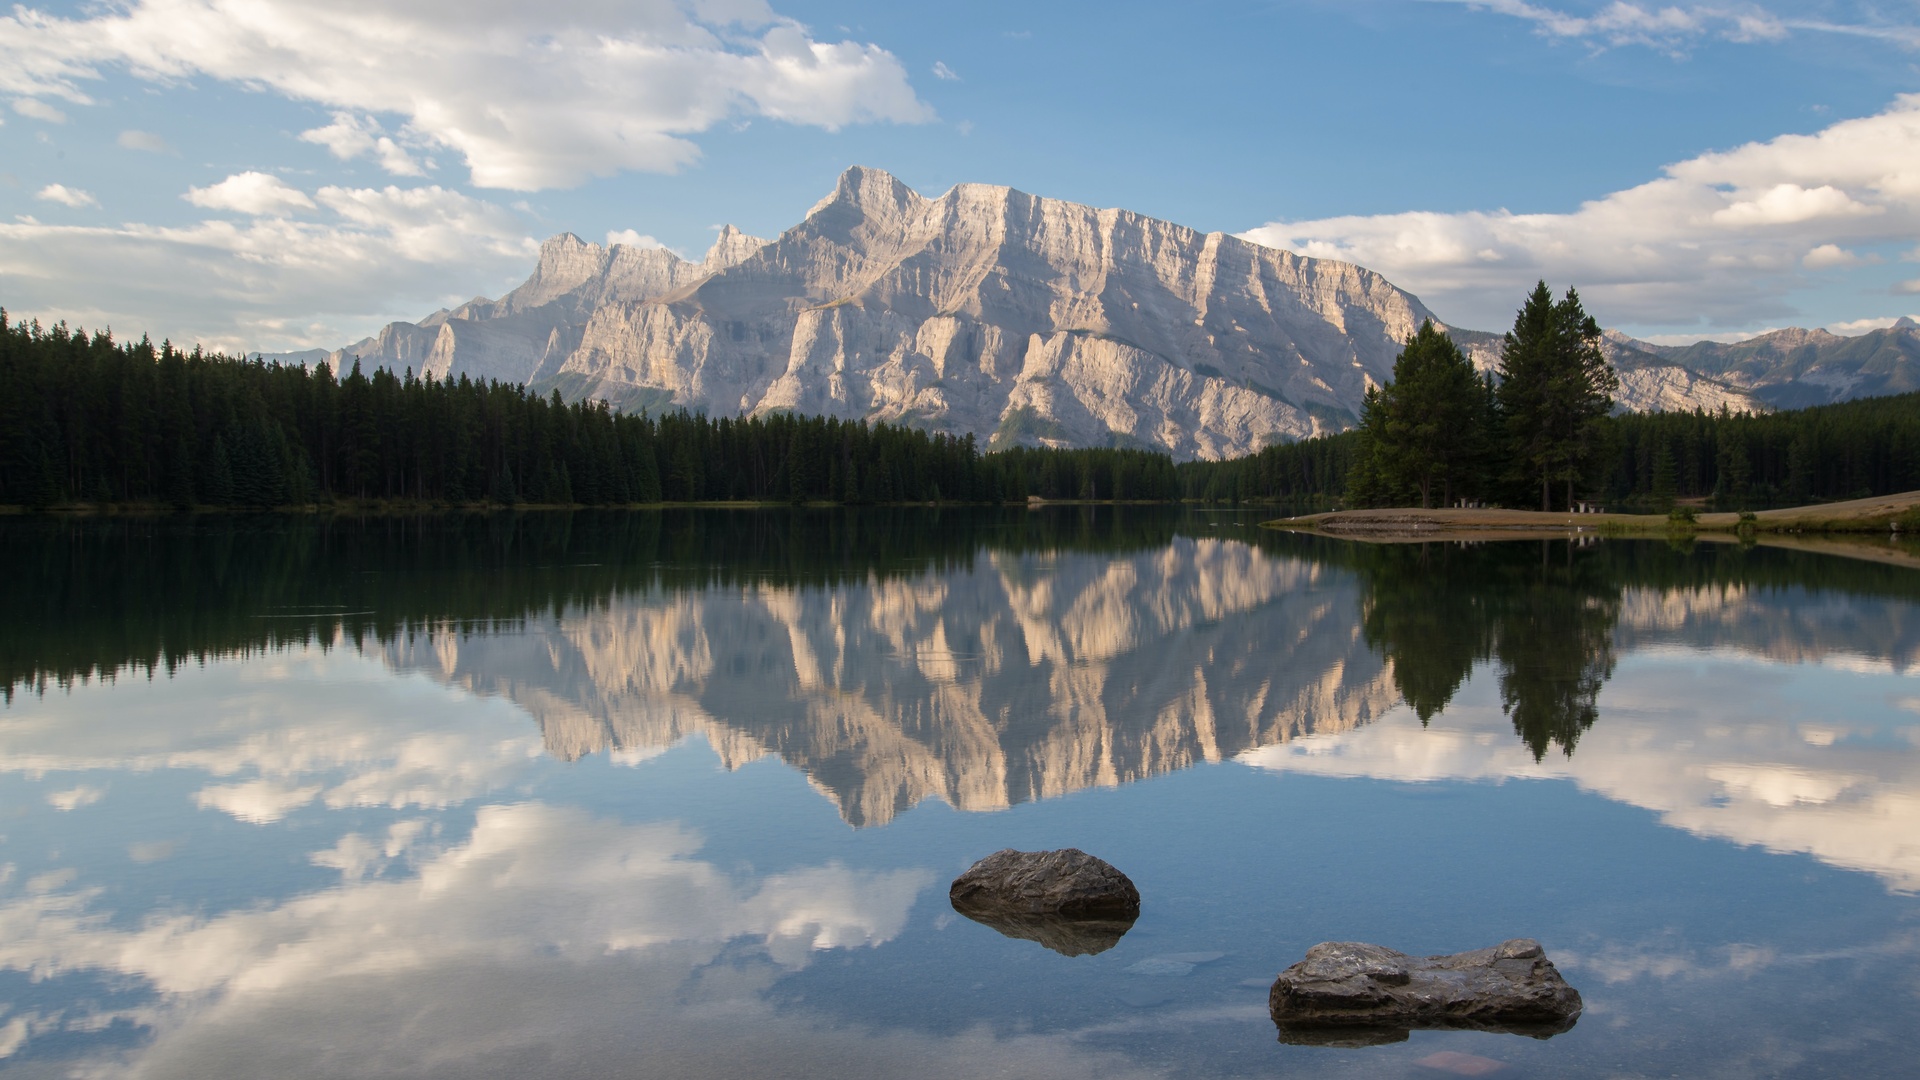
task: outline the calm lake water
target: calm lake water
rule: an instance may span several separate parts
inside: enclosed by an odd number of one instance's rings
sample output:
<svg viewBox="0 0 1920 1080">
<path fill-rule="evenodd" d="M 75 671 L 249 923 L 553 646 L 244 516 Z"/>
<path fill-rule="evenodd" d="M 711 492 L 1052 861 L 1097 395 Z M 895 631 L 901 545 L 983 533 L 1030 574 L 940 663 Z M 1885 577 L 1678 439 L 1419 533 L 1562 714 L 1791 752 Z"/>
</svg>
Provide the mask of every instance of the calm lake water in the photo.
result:
<svg viewBox="0 0 1920 1080">
<path fill-rule="evenodd" d="M 1 523 L 0 727 L 0 1071 L 11 1077 L 1426 1077 L 1912 1076 L 1920 1038 L 1920 570 L 1802 551 L 1633 541 L 1370 545 L 1260 532 L 1249 514 L 1059 508 L 1036 512 L 745 511 L 390 519 L 319 525 L 270 520 Z M 1282 1044 L 1266 1012 L 1267 985 L 1317 941 L 1361 939 L 1420 954 L 1473 948 L 1537 937 L 1587 1003 L 1577 1027 L 1552 1039 L 1434 1030 L 1364 1050 Z M 1138 883 L 1143 915 L 1111 950 L 1067 957 L 955 915 L 945 899 L 950 878 L 994 849 L 1066 846 L 1108 858 Z"/>
</svg>

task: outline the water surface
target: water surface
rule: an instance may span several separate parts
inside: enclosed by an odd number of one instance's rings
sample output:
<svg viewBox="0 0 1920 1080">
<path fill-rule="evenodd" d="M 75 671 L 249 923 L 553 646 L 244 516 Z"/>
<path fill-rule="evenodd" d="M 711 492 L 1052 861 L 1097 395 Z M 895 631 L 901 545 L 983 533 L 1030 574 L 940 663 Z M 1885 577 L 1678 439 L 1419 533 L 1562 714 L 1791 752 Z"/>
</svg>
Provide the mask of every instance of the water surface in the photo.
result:
<svg viewBox="0 0 1920 1080">
<path fill-rule="evenodd" d="M 1505 1076 L 1898 1076 L 1911 1066 L 1920 996 L 1920 573 L 1897 565 L 1770 549 L 1646 542 L 1374 545 L 1260 533 L 1247 515 L 1063 508 L 1038 512 L 756 511 L 280 522 L 6 522 L 0 544 L 15 581 L 0 599 L 0 1069 L 18 1076 L 1409 1076 L 1492 1068 Z M 1518 935 L 1539 938 L 1588 1004 L 1577 1027 L 1553 1039 L 1439 1031 L 1360 1051 L 1280 1044 L 1264 1003 L 1272 977 L 1319 940 L 1368 940 L 1418 954 L 1481 947 Z M 1143 916 L 1110 950 L 1069 958 L 954 915 L 946 882 L 991 850 L 1073 845 L 1110 859 L 1142 889 Z"/>
</svg>

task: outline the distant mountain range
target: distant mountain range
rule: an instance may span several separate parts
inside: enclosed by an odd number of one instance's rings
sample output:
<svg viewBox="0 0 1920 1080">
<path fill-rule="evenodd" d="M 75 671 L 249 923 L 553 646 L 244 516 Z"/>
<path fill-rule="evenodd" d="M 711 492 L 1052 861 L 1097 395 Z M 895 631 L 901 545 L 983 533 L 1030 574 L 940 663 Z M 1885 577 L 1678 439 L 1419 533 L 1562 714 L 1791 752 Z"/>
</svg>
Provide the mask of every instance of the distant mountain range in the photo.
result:
<svg viewBox="0 0 1920 1080">
<path fill-rule="evenodd" d="M 1343 430 L 1355 422 L 1366 386 L 1387 380 L 1404 338 L 1432 314 L 1418 299 L 1370 270 L 1192 230 L 1122 210 L 1103 210 L 989 185 L 964 184 L 929 200 L 883 171 L 853 167 L 803 221 L 769 241 L 726 228 L 700 263 L 663 249 L 596 245 L 566 233 L 545 242 L 532 277 L 497 301 L 480 298 L 414 323 L 395 323 L 326 357 L 331 363 L 510 381 L 641 411 L 683 408 L 728 416 L 781 410 L 901 423 L 978 438 L 986 445 L 1136 446 L 1166 451 L 1181 459 L 1235 457 L 1269 444 Z M 1622 376 L 1621 405 L 1631 409 L 1783 407 L 1920 387 L 1920 332 L 1910 323 L 1857 338 L 1789 329 L 1747 343 L 1666 348 L 1612 334 L 1606 345 Z M 1500 335 L 1448 327 L 1484 368 L 1497 359 Z"/>
</svg>

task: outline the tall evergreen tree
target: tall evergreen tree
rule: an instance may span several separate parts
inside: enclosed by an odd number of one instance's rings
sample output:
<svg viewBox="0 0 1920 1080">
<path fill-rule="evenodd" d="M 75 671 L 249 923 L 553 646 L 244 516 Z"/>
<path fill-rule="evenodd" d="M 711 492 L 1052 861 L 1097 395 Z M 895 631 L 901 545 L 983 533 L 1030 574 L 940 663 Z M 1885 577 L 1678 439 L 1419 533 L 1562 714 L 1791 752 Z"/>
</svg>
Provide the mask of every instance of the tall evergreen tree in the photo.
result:
<svg viewBox="0 0 1920 1080">
<path fill-rule="evenodd" d="M 1362 426 L 1370 443 L 1371 465 L 1382 492 L 1417 492 L 1422 508 L 1430 508 L 1437 493 L 1443 505 L 1450 504 L 1456 492 L 1475 488 L 1487 453 L 1489 423 L 1486 389 L 1469 360 L 1448 335 L 1427 319 L 1409 339 L 1395 363 L 1393 380 L 1367 398 Z"/>
<path fill-rule="evenodd" d="M 1516 481 L 1530 485 L 1537 480 L 1542 511 L 1550 510 L 1552 483 L 1563 480 L 1569 507 L 1573 501 L 1574 485 L 1597 460 L 1604 436 L 1602 426 L 1612 406 L 1619 379 L 1600 350 L 1601 332 L 1597 323 L 1583 311 L 1576 291 L 1570 288 L 1557 304 L 1544 280 L 1539 282 L 1516 316 L 1514 327 L 1504 338 L 1497 395 L 1506 437 L 1508 459 Z"/>
</svg>

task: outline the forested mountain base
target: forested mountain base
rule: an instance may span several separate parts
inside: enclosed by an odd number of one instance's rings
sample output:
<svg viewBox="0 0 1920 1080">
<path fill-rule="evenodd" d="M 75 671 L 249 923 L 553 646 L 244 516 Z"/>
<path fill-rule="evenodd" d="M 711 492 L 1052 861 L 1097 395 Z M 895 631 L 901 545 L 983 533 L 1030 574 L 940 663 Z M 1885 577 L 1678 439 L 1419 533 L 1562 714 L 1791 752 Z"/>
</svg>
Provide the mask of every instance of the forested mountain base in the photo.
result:
<svg viewBox="0 0 1920 1080">
<path fill-rule="evenodd" d="M 265 508 L 363 501 L 463 504 L 631 505 L 666 501 L 997 502 L 1029 497 L 1168 500 L 1177 496 L 1173 466 L 1165 456 L 1136 450 L 1028 450 L 983 456 L 973 441 L 891 425 L 785 415 L 713 419 L 681 412 L 658 417 L 616 414 L 600 403 L 567 404 L 505 383 L 433 379 L 358 368 L 339 379 L 328 368 L 266 363 L 140 343 L 117 344 L 107 335 L 11 324 L 0 309 L 0 504 L 41 508 L 72 504 Z"/>
<path fill-rule="evenodd" d="M 435 505 L 625 505 L 677 501 L 841 502 L 1020 502 L 1028 498 L 1272 503 L 1305 511 L 1347 505 L 1365 432 L 1355 431 L 1280 445 L 1230 461 L 1173 463 L 1165 454 L 1131 449 L 1013 449 L 982 455 L 972 441 L 891 425 L 785 415 L 716 419 L 680 412 L 657 417 L 617 414 L 598 404 L 567 404 L 504 383 L 332 371 L 231 358 L 10 321 L 0 308 L 0 505 L 46 508 L 60 505 L 258 508 L 386 501 Z M 1575 485 L 1579 496 L 1622 510 L 1662 510 L 1679 500 L 1709 500 L 1720 509 L 1759 509 L 1920 490 L 1920 393 L 1761 415 L 1690 413 L 1629 414 L 1600 420 L 1594 466 Z M 1525 507 L 1532 491 L 1491 492 L 1493 500 Z"/>
</svg>

